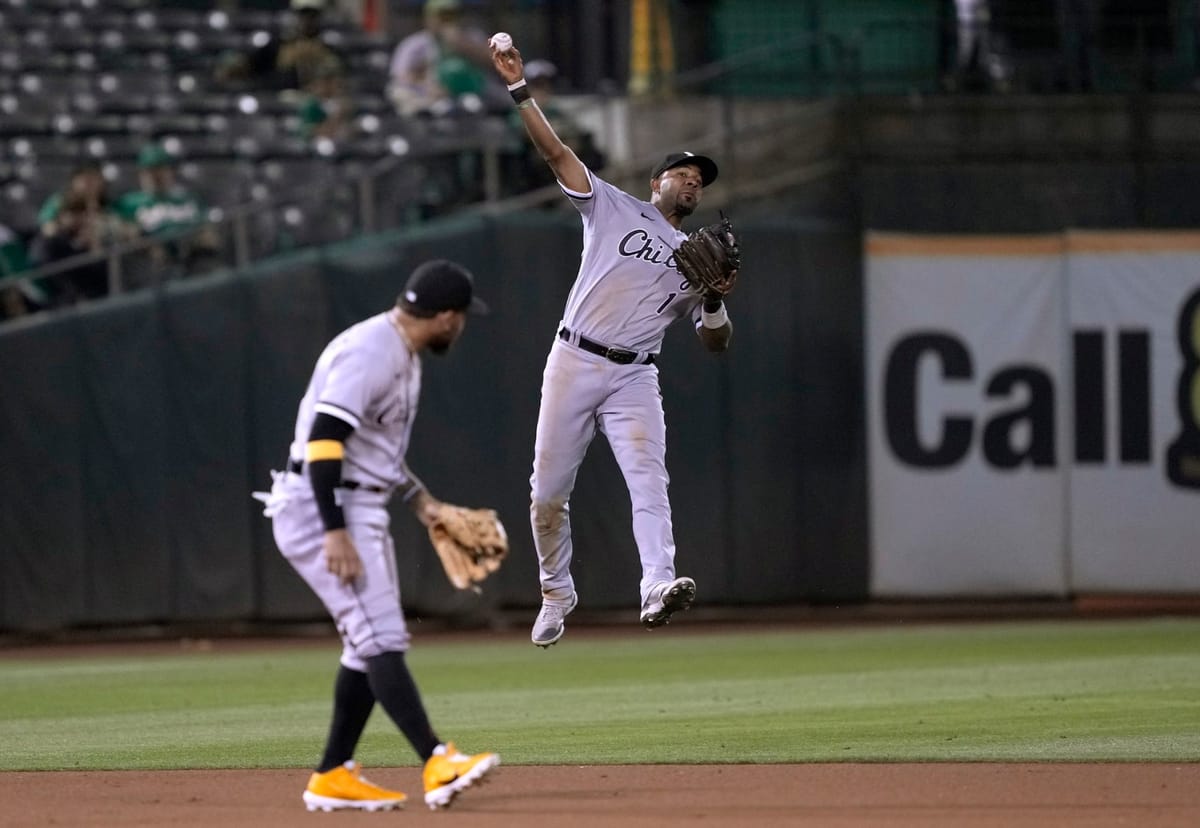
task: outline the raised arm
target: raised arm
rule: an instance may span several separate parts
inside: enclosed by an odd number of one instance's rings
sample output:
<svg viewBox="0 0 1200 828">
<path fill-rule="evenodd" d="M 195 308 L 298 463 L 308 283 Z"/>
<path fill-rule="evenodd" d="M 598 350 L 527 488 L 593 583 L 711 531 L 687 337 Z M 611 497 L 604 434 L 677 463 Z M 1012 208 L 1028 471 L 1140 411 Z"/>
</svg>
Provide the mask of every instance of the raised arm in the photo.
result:
<svg viewBox="0 0 1200 828">
<path fill-rule="evenodd" d="M 550 167 L 558 181 L 568 190 L 580 193 L 591 193 L 591 184 L 587 169 L 571 149 L 563 143 L 532 97 L 526 97 L 528 93 L 524 86 L 523 63 L 520 53 L 514 46 L 505 51 L 498 51 L 494 39 L 491 46 L 493 63 L 498 73 L 514 94 L 514 98 L 525 98 L 517 104 L 521 119 L 534 145 Z"/>
</svg>

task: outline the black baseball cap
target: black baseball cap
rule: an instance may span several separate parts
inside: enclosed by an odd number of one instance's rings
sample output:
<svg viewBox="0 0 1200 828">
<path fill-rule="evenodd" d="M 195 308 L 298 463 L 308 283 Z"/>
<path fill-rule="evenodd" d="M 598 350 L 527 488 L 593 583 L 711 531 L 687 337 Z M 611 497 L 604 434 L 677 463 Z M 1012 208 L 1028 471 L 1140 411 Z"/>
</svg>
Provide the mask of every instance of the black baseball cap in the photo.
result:
<svg viewBox="0 0 1200 828">
<path fill-rule="evenodd" d="M 663 172 L 676 167 L 686 165 L 695 165 L 701 170 L 702 186 L 707 187 L 715 181 L 718 175 L 718 167 L 713 160 L 704 156 L 684 151 L 670 154 L 655 168 L 652 174 L 652 179 L 658 178 Z"/>
<path fill-rule="evenodd" d="M 400 299 L 401 307 L 416 316 L 428 317 L 445 310 L 464 311 L 482 316 L 489 313 L 489 307 L 474 294 L 473 275 L 461 265 L 445 259 L 436 259 L 424 262 L 412 271 Z"/>
</svg>

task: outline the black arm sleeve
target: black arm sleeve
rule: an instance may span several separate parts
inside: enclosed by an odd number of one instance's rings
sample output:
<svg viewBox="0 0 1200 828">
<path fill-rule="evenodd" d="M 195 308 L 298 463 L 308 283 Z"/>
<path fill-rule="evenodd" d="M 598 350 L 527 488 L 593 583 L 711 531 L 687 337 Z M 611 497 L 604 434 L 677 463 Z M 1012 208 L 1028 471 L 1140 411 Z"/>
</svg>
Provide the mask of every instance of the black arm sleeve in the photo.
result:
<svg viewBox="0 0 1200 828">
<path fill-rule="evenodd" d="M 342 470 L 342 459 L 317 460 L 308 463 L 309 475 L 315 498 L 325 531 L 332 531 L 346 526 L 343 510 L 336 501 L 335 490 L 341 482 Z M 353 426 L 337 417 L 323 413 L 317 413 L 309 437 L 309 442 L 318 441 L 334 441 L 343 444 L 353 431 Z"/>
</svg>

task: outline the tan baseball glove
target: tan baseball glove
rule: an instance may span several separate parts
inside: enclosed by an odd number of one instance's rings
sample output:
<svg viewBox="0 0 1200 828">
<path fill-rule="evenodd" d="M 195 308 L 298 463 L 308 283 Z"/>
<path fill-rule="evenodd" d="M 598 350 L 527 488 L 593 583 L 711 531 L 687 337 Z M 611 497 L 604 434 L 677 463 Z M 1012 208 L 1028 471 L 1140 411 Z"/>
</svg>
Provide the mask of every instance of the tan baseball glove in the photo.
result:
<svg viewBox="0 0 1200 828">
<path fill-rule="evenodd" d="M 428 525 L 429 536 L 450 581 L 456 589 L 470 589 L 477 593 L 481 591 L 480 585 L 489 575 L 498 570 L 509 551 L 509 546 L 506 531 L 495 510 L 489 509 L 475 509 L 443 503 L 438 506 L 436 518 Z"/>
</svg>

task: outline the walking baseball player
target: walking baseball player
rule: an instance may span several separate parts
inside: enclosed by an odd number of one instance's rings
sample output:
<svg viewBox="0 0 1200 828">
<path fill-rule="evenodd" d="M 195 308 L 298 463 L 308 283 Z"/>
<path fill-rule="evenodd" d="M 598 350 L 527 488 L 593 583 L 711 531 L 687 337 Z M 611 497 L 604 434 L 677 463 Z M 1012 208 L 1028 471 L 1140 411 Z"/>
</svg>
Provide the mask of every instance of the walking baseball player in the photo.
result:
<svg viewBox="0 0 1200 828">
<path fill-rule="evenodd" d="M 543 603 L 530 635 L 535 646 L 550 647 L 564 635 L 564 619 L 579 603 L 570 571 L 572 549 L 568 504 L 578 469 L 597 428 L 606 436 L 629 488 L 633 513 L 633 530 L 642 568 L 640 622 L 649 629 L 666 624 L 674 613 L 690 607 L 697 587 L 693 579 L 675 575 L 675 547 L 667 489 L 665 421 L 655 359 L 669 324 L 685 316 L 692 318 L 702 344 L 712 353 L 727 349 L 733 329 L 721 297 L 705 295 L 681 278 L 674 265 L 674 249 L 688 237 L 679 228 L 699 205 L 704 188 L 717 178 L 717 165 L 707 157 L 686 153 L 669 154 L 652 172 L 649 202 L 639 200 L 594 175 L 560 139 L 524 86 L 522 58 L 507 34 L 492 38 L 493 63 L 511 91 L 529 136 L 554 173 L 565 194 L 582 215 L 584 238 L 580 266 L 545 366 L 531 480 L 531 521 L 539 565 Z"/>
<path fill-rule="evenodd" d="M 325 751 L 302 796 L 309 810 L 385 810 L 401 806 L 406 795 L 367 782 L 352 755 L 377 700 L 424 762 L 425 802 L 432 808 L 445 807 L 462 791 L 500 763 L 496 753 L 464 755 L 435 735 L 404 657 L 411 641 L 401 605 L 387 505 L 393 492 L 399 492 L 418 520 L 429 527 L 441 505 L 404 463 L 421 387 L 421 352 L 443 353 L 461 336 L 468 312 L 485 313 L 488 309 L 474 294 L 471 274 L 458 264 L 434 259 L 415 268 L 394 308 L 352 326 L 331 341 L 320 356 L 300 405 L 286 471 L 273 473 L 272 491 L 254 495 L 264 502 L 280 552 L 320 598 L 335 622 L 344 644 L 334 688 L 334 709 Z"/>
</svg>

